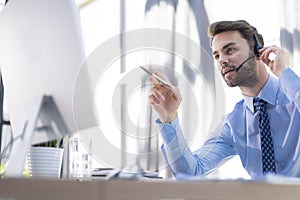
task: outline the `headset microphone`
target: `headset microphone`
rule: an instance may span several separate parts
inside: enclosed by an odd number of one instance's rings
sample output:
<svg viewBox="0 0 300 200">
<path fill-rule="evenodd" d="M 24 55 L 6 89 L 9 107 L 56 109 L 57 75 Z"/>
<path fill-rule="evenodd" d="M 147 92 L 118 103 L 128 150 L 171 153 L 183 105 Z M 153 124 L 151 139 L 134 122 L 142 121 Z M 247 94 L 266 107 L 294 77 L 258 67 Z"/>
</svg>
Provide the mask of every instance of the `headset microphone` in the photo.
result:
<svg viewBox="0 0 300 200">
<path fill-rule="evenodd" d="M 235 70 L 237 73 L 243 65 L 249 60 L 254 57 L 256 56 L 254 55 L 253 55 L 249 57 L 244 61 L 237 67 L 236 66 Z"/>
</svg>

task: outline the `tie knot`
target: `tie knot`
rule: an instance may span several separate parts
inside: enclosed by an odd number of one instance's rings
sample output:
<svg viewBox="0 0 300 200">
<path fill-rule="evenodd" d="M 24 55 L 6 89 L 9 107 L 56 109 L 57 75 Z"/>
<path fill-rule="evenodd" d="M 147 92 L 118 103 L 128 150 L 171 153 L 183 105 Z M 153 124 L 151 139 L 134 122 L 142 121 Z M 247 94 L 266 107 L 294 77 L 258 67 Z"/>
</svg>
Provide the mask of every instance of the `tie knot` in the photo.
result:
<svg viewBox="0 0 300 200">
<path fill-rule="evenodd" d="M 259 98 L 255 98 L 253 100 L 253 104 L 255 109 L 255 113 L 257 111 L 260 111 L 265 110 L 267 102 Z"/>
</svg>

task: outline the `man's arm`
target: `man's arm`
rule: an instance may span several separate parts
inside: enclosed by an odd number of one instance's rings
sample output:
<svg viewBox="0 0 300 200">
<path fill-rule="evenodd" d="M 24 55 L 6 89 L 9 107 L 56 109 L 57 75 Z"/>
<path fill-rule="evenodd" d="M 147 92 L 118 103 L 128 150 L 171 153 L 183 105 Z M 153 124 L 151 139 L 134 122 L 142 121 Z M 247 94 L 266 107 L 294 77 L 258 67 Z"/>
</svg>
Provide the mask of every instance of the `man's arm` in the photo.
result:
<svg viewBox="0 0 300 200">
<path fill-rule="evenodd" d="M 299 76 L 289 68 L 290 56 L 290 54 L 286 49 L 280 48 L 276 46 L 271 46 L 269 47 L 265 47 L 260 50 L 261 56 L 262 61 L 268 65 L 273 73 L 274 74 L 279 78 L 279 83 L 282 90 L 287 96 L 291 102 L 294 102 L 299 112 L 300 112 L 300 80 Z M 270 54 L 274 54 L 275 56 L 273 60 L 270 59 Z"/>
<path fill-rule="evenodd" d="M 287 95 L 288 99 L 296 105 L 298 111 L 300 112 L 300 79 L 298 75 L 297 77 L 297 74 L 289 68 L 283 72 L 279 78 L 279 83 L 280 87 L 285 94 Z"/>
<path fill-rule="evenodd" d="M 162 147 L 163 155 L 172 173 L 176 176 L 183 174 L 191 176 L 203 175 L 207 174 L 217 167 L 226 160 L 230 158 L 236 154 L 233 147 L 229 131 L 229 127 L 223 126 L 223 131 L 225 131 L 229 134 L 221 134 L 218 129 L 204 144 L 201 148 L 194 152 L 191 151 L 181 131 L 180 126 L 176 118 L 172 123 L 168 124 L 158 123 L 160 127 L 161 133 L 162 138 L 164 143 Z"/>
</svg>

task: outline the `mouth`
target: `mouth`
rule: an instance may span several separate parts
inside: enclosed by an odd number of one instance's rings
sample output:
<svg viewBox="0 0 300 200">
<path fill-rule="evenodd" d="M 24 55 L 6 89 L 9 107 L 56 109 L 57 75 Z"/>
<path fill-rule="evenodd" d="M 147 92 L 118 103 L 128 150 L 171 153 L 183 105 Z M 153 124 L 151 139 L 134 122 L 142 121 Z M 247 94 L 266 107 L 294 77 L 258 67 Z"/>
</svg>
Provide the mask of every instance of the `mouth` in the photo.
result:
<svg viewBox="0 0 300 200">
<path fill-rule="evenodd" d="M 223 75 L 224 76 L 225 76 L 229 73 L 233 71 L 236 71 L 232 68 L 226 68 L 228 69 L 224 69 L 222 73 Z"/>
</svg>

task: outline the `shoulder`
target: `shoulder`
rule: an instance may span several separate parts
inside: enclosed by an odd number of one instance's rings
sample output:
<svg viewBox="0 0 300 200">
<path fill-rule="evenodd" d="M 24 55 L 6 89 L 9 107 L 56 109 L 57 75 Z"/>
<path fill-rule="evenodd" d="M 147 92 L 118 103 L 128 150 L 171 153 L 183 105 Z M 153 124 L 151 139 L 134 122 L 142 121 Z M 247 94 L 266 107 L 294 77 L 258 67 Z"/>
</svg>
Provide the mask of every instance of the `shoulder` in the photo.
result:
<svg viewBox="0 0 300 200">
<path fill-rule="evenodd" d="M 235 122 L 242 117 L 245 109 L 245 100 L 243 99 L 239 101 L 234 105 L 234 106 L 231 112 L 227 113 L 224 117 L 224 122 L 227 124 L 233 124 L 231 123 Z"/>
<path fill-rule="evenodd" d="M 239 101 L 238 101 L 233 108 L 233 109 L 229 114 L 228 112 L 228 116 L 234 115 L 238 113 L 240 113 L 241 110 L 244 110 L 244 106 L 245 100 L 243 99 Z"/>
</svg>

